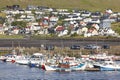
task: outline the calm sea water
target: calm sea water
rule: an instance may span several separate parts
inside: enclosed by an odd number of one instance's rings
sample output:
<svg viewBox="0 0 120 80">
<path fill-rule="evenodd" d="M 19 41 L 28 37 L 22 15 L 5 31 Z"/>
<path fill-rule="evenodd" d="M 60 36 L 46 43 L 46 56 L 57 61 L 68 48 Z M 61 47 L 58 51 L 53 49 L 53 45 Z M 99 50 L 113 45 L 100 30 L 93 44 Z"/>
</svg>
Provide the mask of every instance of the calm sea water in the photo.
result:
<svg viewBox="0 0 120 80">
<path fill-rule="evenodd" d="M 28 66 L 15 64 L 9 63 L 0 62 L 0 80 L 120 80 L 120 71 L 95 71 L 93 72 L 89 71 L 85 71 L 69 72 L 63 72 L 45 71 L 38 68 L 29 68 Z"/>
</svg>

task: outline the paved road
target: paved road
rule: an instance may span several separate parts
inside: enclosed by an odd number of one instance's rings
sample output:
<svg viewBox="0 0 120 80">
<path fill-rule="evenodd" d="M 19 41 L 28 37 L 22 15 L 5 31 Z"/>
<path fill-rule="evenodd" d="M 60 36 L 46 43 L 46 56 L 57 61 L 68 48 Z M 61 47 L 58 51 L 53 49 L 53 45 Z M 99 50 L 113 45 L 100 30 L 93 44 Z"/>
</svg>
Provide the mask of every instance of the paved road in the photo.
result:
<svg viewBox="0 0 120 80">
<path fill-rule="evenodd" d="M 69 40 L 61 40 L 63 39 L 59 40 L 61 39 L 53 40 L 55 39 L 51 40 L 53 39 L 49 40 L 51 39 L 43 40 L 38 40 L 24 39 L 0 39 L 0 47 L 20 47 L 18 46 L 23 47 L 39 47 L 43 44 L 44 45 L 52 45 L 60 47 L 64 47 L 62 46 L 67 47 L 71 45 L 75 45 L 73 44 L 84 46 L 82 45 L 92 44 L 96 44 L 101 45 L 105 44 L 114 45 L 120 45 L 120 40 L 114 41 L 106 40 L 108 41 L 102 40 L 103 41 L 91 40 L 71 40 L 73 39 Z"/>
</svg>

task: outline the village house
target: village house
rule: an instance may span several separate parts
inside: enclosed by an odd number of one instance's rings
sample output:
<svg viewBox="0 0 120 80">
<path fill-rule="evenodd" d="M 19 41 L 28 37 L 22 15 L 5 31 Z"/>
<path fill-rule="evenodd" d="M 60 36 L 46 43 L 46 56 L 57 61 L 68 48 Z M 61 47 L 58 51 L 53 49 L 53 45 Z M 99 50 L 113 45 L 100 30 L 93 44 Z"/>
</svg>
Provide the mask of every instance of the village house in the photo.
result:
<svg viewBox="0 0 120 80">
<path fill-rule="evenodd" d="M 54 29 L 56 33 L 57 34 L 58 34 L 59 38 L 61 35 L 62 37 L 65 29 L 65 27 L 59 25 Z"/>
<path fill-rule="evenodd" d="M 50 12 L 54 15 L 58 15 L 58 13 L 59 12 L 55 11 Z"/>
<path fill-rule="evenodd" d="M 21 10 L 23 9 L 19 10 L 19 14 L 24 14 L 25 12 L 25 10 Z"/>
<path fill-rule="evenodd" d="M 81 16 L 84 17 L 90 17 L 91 13 L 92 12 L 86 11 L 85 11 L 81 13 Z"/>
<path fill-rule="evenodd" d="M 30 10 L 25 10 L 25 14 L 32 14 L 32 11 Z"/>
<path fill-rule="evenodd" d="M 32 5 L 28 5 L 26 8 L 26 10 L 37 10 L 39 8 L 36 6 Z"/>
<path fill-rule="evenodd" d="M 30 30 L 32 31 L 36 31 L 41 29 L 41 25 L 40 27 L 39 23 L 35 22 L 36 23 L 30 23 L 29 27 L 30 25 Z"/>
<path fill-rule="evenodd" d="M 36 10 L 35 13 L 36 15 L 40 14 L 38 15 L 44 15 L 46 13 L 40 10 Z"/>
<path fill-rule="evenodd" d="M 11 30 L 11 34 L 13 34 L 17 35 L 18 34 L 20 29 L 16 28 L 13 28 L 12 32 Z"/>
<path fill-rule="evenodd" d="M 75 9 L 70 12 L 68 9 L 57 9 L 41 6 L 36 6 L 30 5 L 25 9 L 20 9 L 20 8 L 16 6 L 16 8 L 14 5 L 14 9 L 11 8 L 7 10 L 1 11 L 6 14 L 6 22 L 8 29 L 11 34 L 19 34 L 20 31 L 22 31 L 22 29 L 20 30 L 16 25 L 16 28 L 14 28 L 10 27 L 12 22 L 17 21 L 24 21 L 32 24 L 26 25 L 25 30 L 24 29 L 25 34 L 45 34 L 53 33 L 58 35 L 59 37 L 67 35 L 71 34 L 70 35 L 75 33 L 79 35 L 84 35 L 84 37 L 98 36 L 101 35 L 114 35 L 115 33 L 116 32 L 111 29 L 111 23 L 114 22 L 119 22 L 120 20 L 120 16 L 119 12 L 117 13 L 114 12 L 110 9 L 105 10 L 105 12 L 103 13 L 96 11 L 97 12 L 92 12 L 85 10 L 77 10 Z M 16 20 L 15 16 L 18 16 Z M 60 19 L 60 23 L 59 21 Z M 2 30 L 1 28 L 0 30 Z M 17 15 L 18 14 L 20 15 Z M 4 30 L 3 31 L 4 33 Z"/>
<path fill-rule="evenodd" d="M 91 15 L 92 18 L 100 18 L 102 15 L 102 13 L 100 12 L 92 12 Z"/>
</svg>

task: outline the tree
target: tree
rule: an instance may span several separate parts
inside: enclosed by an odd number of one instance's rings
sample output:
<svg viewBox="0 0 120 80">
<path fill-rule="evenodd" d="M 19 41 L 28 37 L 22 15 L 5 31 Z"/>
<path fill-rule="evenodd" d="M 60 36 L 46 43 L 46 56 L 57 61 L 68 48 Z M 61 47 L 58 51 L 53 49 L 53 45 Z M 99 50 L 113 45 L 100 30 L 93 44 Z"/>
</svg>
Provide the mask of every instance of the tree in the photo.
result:
<svg viewBox="0 0 120 80">
<path fill-rule="evenodd" d="M 0 18 L 0 24 L 3 24 L 5 21 L 5 19 L 1 17 Z"/>
<path fill-rule="evenodd" d="M 12 26 L 16 26 L 20 28 L 22 28 L 26 27 L 27 22 L 21 21 L 15 21 L 11 23 Z"/>
<path fill-rule="evenodd" d="M 15 18 L 16 19 L 20 18 L 21 14 L 17 14 L 14 16 Z"/>
</svg>

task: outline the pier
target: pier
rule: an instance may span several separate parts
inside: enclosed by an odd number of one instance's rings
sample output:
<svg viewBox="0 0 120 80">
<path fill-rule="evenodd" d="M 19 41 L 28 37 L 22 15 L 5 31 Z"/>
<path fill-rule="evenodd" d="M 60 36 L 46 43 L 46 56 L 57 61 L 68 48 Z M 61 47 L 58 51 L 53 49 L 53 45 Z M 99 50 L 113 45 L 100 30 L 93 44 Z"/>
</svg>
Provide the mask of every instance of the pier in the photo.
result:
<svg viewBox="0 0 120 80">
<path fill-rule="evenodd" d="M 85 71 L 100 71 L 100 69 L 98 68 L 86 68 Z"/>
</svg>

